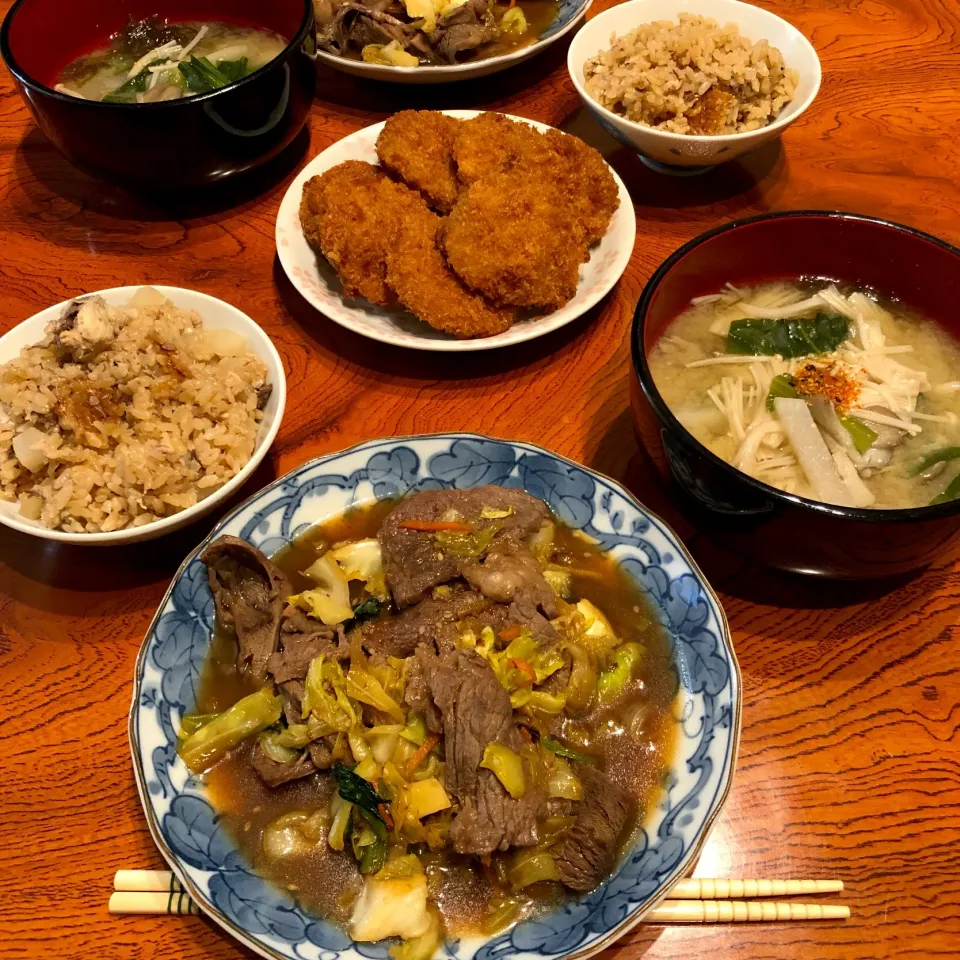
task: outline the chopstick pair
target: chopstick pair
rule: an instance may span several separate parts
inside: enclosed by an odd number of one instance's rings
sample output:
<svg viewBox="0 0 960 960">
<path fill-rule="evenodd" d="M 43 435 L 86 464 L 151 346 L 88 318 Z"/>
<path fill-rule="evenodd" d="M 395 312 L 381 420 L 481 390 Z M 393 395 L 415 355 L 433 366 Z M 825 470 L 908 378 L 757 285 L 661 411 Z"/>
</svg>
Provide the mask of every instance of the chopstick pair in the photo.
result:
<svg viewBox="0 0 960 960">
<path fill-rule="evenodd" d="M 678 881 L 671 889 L 667 898 L 644 917 L 645 923 L 697 923 L 764 922 L 800 920 L 838 920 L 850 918 L 849 906 L 834 904 L 828 905 L 741 899 L 755 897 L 799 896 L 843 892 L 844 886 L 841 880 L 695 879 Z M 109 908 L 112 914 L 199 915 L 200 910 L 170 871 L 122 870 L 116 873 Z"/>
</svg>

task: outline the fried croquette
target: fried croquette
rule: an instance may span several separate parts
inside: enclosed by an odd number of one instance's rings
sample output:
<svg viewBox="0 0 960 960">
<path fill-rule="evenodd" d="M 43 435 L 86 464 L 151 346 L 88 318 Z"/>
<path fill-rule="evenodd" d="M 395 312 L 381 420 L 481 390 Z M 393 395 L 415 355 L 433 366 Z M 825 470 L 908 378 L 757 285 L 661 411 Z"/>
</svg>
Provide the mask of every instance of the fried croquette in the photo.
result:
<svg viewBox="0 0 960 960">
<path fill-rule="evenodd" d="M 516 168 L 507 172 L 488 175 L 474 183 L 462 194 L 444 225 L 441 242 L 449 264 L 464 283 L 496 304 L 558 309 L 575 295 L 579 279 L 579 266 L 588 259 L 587 237 L 582 225 L 561 202 L 562 194 L 534 171 Z"/>
<path fill-rule="evenodd" d="M 551 151 L 543 134 L 530 125 L 517 122 L 501 114 L 488 112 L 462 122 L 453 144 L 453 157 L 456 164 L 457 175 L 462 184 L 469 185 L 489 174 L 503 172 L 522 160 L 538 163 L 546 159 Z"/>
<path fill-rule="evenodd" d="M 491 336 L 507 330 L 515 319 L 514 311 L 495 307 L 481 296 L 466 289 L 444 260 L 438 245 L 438 231 L 444 220 L 424 207 L 406 218 L 396 243 L 388 252 L 386 278 L 402 304 L 420 319 L 435 328 L 461 338 Z"/>
<path fill-rule="evenodd" d="M 391 247 L 406 217 L 414 210 L 427 208 L 419 194 L 393 182 L 374 166 L 360 161 L 347 161 L 306 182 L 301 200 L 300 217 L 306 238 L 330 263 L 343 284 L 345 299 L 365 298 L 375 304 L 388 307 L 397 301 L 386 281 L 386 251 Z"/>
<path fill-rule="evenodd" d="M 453 143 L 462 121 L 438 112 L 406 110 L 398 113 L 387 120 L 377 140 L 376 147 L 378 156 L 384 167 L 411 187 L 419 190 L 430 206 L 444 213 L 451 209 L 457 197 L 459 186 L 452 155 Z"/>
<path fill-rule="evenodd" d="M 544 135 L 550 147 L 551 155 L 542 165 L 540 175 L 553 183 L 555 187 L 563 192 L 563 201 L 574 215 L 580 218 L 590 245 L 599 242 L 605 234 L 620 203 L 619 191 L 617 183 L 606 162 L 598 151 L 578 138 L 551 128 Z"/>
</svg>

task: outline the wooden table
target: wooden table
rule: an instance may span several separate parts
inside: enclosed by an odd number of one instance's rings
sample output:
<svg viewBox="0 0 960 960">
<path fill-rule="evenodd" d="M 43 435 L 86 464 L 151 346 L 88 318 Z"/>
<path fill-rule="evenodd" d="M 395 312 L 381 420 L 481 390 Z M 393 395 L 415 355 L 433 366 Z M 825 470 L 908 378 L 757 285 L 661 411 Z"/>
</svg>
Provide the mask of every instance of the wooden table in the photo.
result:
<svg viewBox="0 0 960 960">
<path fill-rule="evenodd" d="M 736 786 L 696 869 L 699 876 L 841 877 L 854 915 L 848 923 L 665 928 L 643 926 L 607 953 L 625 958 L 924 958 L 960 955 L 960 630 L 957 626 L 960 574 L 945 564 L 896 585 L 862 586 L 798 580 L 757 568 L 707 543 L 666 505 L 633 437 L 627 405 L 629 327 L 641 288 L 659 262 L 684 241 L 728 219 L 770 209 L 836 208 L 886 216 L 960 243 L 960 102 L 960 10 L 954 0 L 764 0 L 811 38 L 823 61 L 824 87 L 810 111 L 777 144 L 694 180 L 668 179 L 652 173 L 587 119 L 567 75 L 563 44 L 499 77 L 437 89 L 377 86 L 322 72 L 306 149 L 254 185 L 192 203 L 152 206 L 73 171 L 37 130 L 3 72 L 0 105 L 0 330 L 72 295 L 116 285 L 155 282 L 195 288 L 238 304 L 268 331 L 285 359 L 290 395 L 278 441 L 246 493 L 310 458 L 370 438 L 454 429 L 534 441 L 624 481 L 683 535 L 725 602 L 744 676 L 744 724 Z M 304 160 L 348 133 L 412 104 L 425 107 L 490 107 L 571 129 L 604 151 L 630 189 L 637 213 L 637 245 L 624 279 L 600 309 L 554 336 L 515 348 L 465 358 L 388 349 L 338 328 L 303 304 L 279 270 L 273 243 L 274 217 L 287 184 Z M 252 956 L 201 918 L 113 918 L 106 909 L 113 873 L 119 867 L 160 867 L 135 791 L 126 732 L 133 665 L 145 628 L 178 563 L 210 526 L 201 524 L 164 540 L 129 549 L 66 549 L 0 531 L 0 958 L 190 960 Z"/>
</svg>

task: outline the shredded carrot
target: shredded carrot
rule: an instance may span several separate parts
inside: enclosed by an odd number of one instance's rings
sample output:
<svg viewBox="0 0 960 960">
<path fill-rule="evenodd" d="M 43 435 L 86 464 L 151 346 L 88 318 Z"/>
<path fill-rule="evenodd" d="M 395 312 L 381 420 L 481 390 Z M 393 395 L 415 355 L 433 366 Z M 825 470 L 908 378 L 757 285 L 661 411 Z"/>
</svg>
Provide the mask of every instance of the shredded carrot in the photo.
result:
<svg viewBox="0 0 960 960">
<path fill-rule="evenodd" d="M 412 775 L 419 767 L 440 740 L 439 734 L 431 734 L 410 758 L 405 768 L 405 772 L 407 776 Z"/>
<path fill-rule="evenodd" d="M 393 831 L 394 827 L 394 823 L 387 804 L 382 803 L 378 805 L 378 810 L 388 829 Z"/>
<path fill-rule="evenodd" d="M 525 673 L 530 679 L 530 683 L 531 685 L 535 683 L 537 678 L 536 673 L 532 666 L 527 661 L 520 659 L 511 659 L 510 664 Z"/>
<path fill-rule="evenodd" d="M 521 631 L 521 625 L 513 624 L 507 626 L 499 632 L 499 636 L 504 640 L 509 641 L 514 639 L 520 635 Z"/>
<path fill-rule="evenodd" d="M 510 0 L 507 10 L 512 9 L 515 5 L 517 1 L 518 0 Z"/>
<path fill-rule="evenodd" d="M 528 729 L 522 725 L 518 727 L 518 731 L 521 737 L 527 744 L 533 744 L 533 739 Z"/>
<path fill-rule="evenodd" d="M 412 530 L 420 532 L 441 532 L 445 531 L 473 533 L 473 525 L 455 521 L 426 521 L 413 519 L 413 520 L 402 521 L 399 525 L 400 528 Z"/>
</svg>

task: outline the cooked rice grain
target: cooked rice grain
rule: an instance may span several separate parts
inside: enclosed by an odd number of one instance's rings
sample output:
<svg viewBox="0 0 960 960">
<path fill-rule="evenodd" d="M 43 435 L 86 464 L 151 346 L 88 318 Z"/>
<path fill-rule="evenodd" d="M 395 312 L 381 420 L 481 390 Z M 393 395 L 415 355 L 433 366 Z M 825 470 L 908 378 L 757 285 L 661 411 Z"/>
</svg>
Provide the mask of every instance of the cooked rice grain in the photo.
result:
<svg viewBox="0 0 960 960">
<path fill-rule="evenodd" d="M 677 23 L 665 20 L 642 25 L 624 36 L 611 38 L 612 48 L 587 61 L 584 68 L 587 92 L 603 106 L 631 120 L 660 130 L 683 134 L 729 134 L 754 130 L 768 125 L 794 97 L 798 79 L 796 72 L 786 67 L 781 52 L 763 39 L 755 43 L 742 36 L 734 23 L 720 27 L 713 19 L 682 12 Z"/>
<path fill-rule="evenodd" d="M 59 320 L 48 325 L 43 342 L 24 348 L 17 358 L 0 367 L 0 499 L 19 502 L 21 516 L 70 532 L 104 532 L 139 526 L 191 507 L 224 485 L 252 458 L 263 414 L 257 406 L 265 392 L 266 366 L 248 351 L 243 337 L 224 331 L 205 331 L 200 317 L 149 291 L 146 306 L 102 307 L 99 327 L 85 344 L 78 328 L 70 332 L 76 348 L 65 351 Z M 28 469 L 17 455 L 17 449 L 35 469 Z"/>
</svg>

